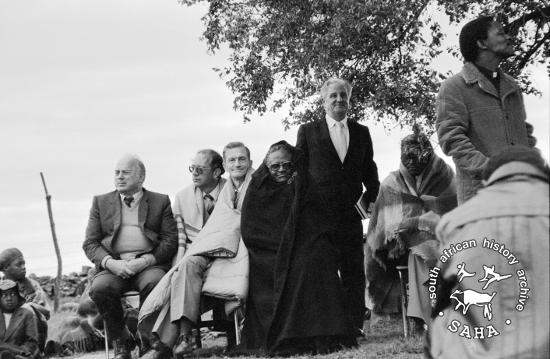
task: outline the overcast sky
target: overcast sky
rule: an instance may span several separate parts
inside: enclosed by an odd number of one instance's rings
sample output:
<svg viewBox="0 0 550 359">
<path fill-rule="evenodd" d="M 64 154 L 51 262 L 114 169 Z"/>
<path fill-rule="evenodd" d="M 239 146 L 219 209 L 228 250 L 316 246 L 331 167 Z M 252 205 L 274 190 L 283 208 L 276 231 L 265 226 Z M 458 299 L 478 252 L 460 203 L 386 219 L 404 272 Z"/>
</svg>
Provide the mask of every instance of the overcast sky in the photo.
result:
<svg viewBox="0 0 550 359">
<path fill-rule="evenodd" d="M 118 157 L 127 152 L 139 154 L 147 168 L 146 188 L 172 196 L 191 182 L 187 167 L 196 150 L 207 147 L 220 151 L 227 142 L 238 140 L 245 142 L 251 149 L 254 162 L 258 165 L 269 144 L 284 139 L 295 144 L 296 128 L 285 132 L 276 113 L 244 125 L 241 114 L 232 110 L 232 95 L 211 67 L 223 67 L 228 54 L 207 55 L 205 43 L 199 40 L 204 26 L 200 19 L 206 8 L 202 6 L 179 6 L 176 0 L 124 1 L 39 0 L 29 1 L 0 0 L 0 179 L 0 231 L 3 235 L 0 248 L 19 247 L 26 255 L 28 271 L 43 274 L 56 274 L 56 259 L 51 237 L 44 195 L 39 173 L 44 172 L 52 199 L 55 222 L 64 262 L 64 273 L 79 271 L 82 265 L 89 264 L 81 249 L 92 196 L 113 190 L 113 167 Z M 535 84 L 545 93 L 542 98 L 526 97 L 528 118 L 534 125 L 540 148 L 548 156 L 549 80 L 542 66 L 535 70 Z M 389 134 L 379 127 L 367 123 L 371 129 L 381 179 L 398 166 L 400 138 L 405 134 L 397 130 Z M 460 66 L 457 61 L 442 61 L 440 70 L 457 72 Z"/>
</svg>

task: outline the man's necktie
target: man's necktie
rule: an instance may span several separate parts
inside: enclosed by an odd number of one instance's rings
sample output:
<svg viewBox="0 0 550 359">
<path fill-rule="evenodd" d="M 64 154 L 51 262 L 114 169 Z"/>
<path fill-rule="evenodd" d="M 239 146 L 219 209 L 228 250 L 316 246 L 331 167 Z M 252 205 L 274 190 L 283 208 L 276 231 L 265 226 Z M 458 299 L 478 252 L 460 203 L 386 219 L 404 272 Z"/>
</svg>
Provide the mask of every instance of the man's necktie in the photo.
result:
<svg viewBox="0 0 550 359">
<path fill-rule="evenodd" d="M 234 189 L 234 194 L 233 205 L 234 209 L 237 209 L 238 201 L 238 197 L 239 191 L 238 189 Z"/>
<path fill-rule="evenodd" d="M 344 124 L 340 122 L 336 122 L 335 128 L 336 139 L 335 148 L 342 163 L 343 163 L 346 155 L 347 149 L 346 141 L 345 136 L 345 132 Z"/>
<path fill-rule="evenodd" d="M 123 200 L 127 207 L 131 207 L 131 203 L 134 201 L 134 197 L 132 196 L 125 196 Z"/>
<path fill-rule="evenodd" d="M 205 194 L 203 197 L 204 202 L 205 214 L 205 222 L 207 218 L 208 219 L 209 216 L 212 212 L 214 208 L 214 201 L 213 197 L 209 194 Z"/>
</svg>

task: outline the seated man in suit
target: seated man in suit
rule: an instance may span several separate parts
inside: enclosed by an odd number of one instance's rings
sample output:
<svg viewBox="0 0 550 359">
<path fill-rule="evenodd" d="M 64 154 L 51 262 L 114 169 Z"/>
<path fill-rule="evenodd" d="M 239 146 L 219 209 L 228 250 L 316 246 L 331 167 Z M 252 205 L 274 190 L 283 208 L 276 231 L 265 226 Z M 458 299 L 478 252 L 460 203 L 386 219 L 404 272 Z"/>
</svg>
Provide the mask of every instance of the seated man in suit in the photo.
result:
<svg viewBox="0 0 550 359">
<path fill-rule="evenodd" d="M 222 176 L 225 171 L 223 167 L 223 159 L 217 152 L 211 149 L 205 149 L 197 152 L 189 168 L 192 175 L 192 179 L 193 183 L 177 193 L 175 197 L 173 209 L 174 215 L 183 225 L 183 236 L 180 236 L 180 242 L 184 238 L 185 242 L 179 244 L 177 259 L 181 259 L 188 244 L 192 243 L 208 219 L 214 208 L 219 195 L 226 181 Z"/>
<path fill-rule="evenodd" d="M 216 206 L 208 222 L 201 223 L 202 230 L 197 235 L 182 259 L 178 261 L 157 286 L 151 294 L 151 298 L 146 301 L 140 311 L 140 328 L 145 331 L 152 331 L 161 340 L 156 342 L 151 351 L 141 358 L 154 359 L 166 358 L 170 356 L 173 348 L 174 356 L 190 353 L 194 348 L 194 341 L 191 333 L 201 313 L 200 305 L 203 285 L 206 278 L 205 274 L 216 258 L 231 258 L 236 256 L 240 238 L 240 210 L 252 173 L 249 149 L 242 142 L 231 142 L 223 150 L 223 165 L 229 174 L 229 179 L 219 194 Z M 184 216 L 186 232 L 190 221 L 186 217 L 199 215 L 199 207 L 195 201 L 202 198 L 203 188 L 195 189 L 196 197 L 186 196 L 192 203 L 174 210 Z M 220 169 L 211 165 L 207 167 L 210 163 L 200 151 L 194 161 L 194 166 L 202 165 L 203 175 L 207 171 L 216 175 L 221 173 Z M 175 205 L 181 205 L 184 195 L 181 191 Z M 195 181 L 197 168 L 193 168 L 193 177 L 195 184 L 201 181 Z"/>
<path fill-rule="evenodd" d="M 120 300 L 122 293 L 131 290 L 138 290 L 141 304 L 170 267 L 170 262 L 177 248 L 177 231 L 168 196 L 146 190 L 142 187 L 145 177 L 145 167 L 141 160 L 133 155 L 125 155 L 117 163 L 115 169 L 115 191 L 94 197 L 87 228 L 83 248 L 88 258 L 96 265 L 98 272 L 91 281 L 90 296 L 105 319 L 107 333 L 112 340 L 115 351 L 115 359 L 129 359 L 131 351 L 135 345 L 134 341 L 123 320 L 123 311 Z"/>
</svg>

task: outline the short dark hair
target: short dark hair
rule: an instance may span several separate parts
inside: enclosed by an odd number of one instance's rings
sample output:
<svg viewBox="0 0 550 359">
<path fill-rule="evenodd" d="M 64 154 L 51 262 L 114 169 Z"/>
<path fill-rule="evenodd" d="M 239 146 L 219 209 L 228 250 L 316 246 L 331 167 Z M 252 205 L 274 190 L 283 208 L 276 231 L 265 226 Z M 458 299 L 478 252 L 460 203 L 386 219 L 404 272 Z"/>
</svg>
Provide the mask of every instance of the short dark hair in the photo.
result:
<svg viewBox="0 0 550 359">
<path fill-rule="evenodd" d="M 202 149 L 197 152 L 197 154 L 204 154 L 210 157 L 210 165 L 212 166 L 212 170 L 216 170 L 214 169 L 218 168 L 221 170 L 220 176 L 224 174 L 226 172 L 225 171 L 223 167 L 223 160 L 220 154 L 214 150 L 210 149 Z"/>
<path fill-rule="evenodd" d="M 226 151 L 235 148 L 244 148 L 247 154 L 248 159 L 250 160 L 250 152 L 249 148 L 244 145 L 244 143 L 236 141 L 235 142 L 231 142 L 226 145 L 223 149 L 222 155 L 224 160 L 225 160 L 226 156 Z"/>
<path fill-rule="evenodd" d="M 483 172 L 482 178 L 486 180 L 500 167 L 510 162 L 515 162 L 515 161 L 527 163 L 542 171 L 548 179 L 549 173 L 549 169 L 548 165 L 542 157 L 539 150 L 537 149 L 524 146 L 513 146 L 496 154 L 490 158 Z"/>
<path fill-rule="evenodd" d="M 462 28 L 459 37 L 460 50 L 465 61 L 472 62 L 476 60 L 478 56 L 479 50 L 477 43 L 478 40 L 483 40 L 487 39 L 489 29 L 495 20 L 493 16 L 482 16 L 469 22 Z"/>
</svg>

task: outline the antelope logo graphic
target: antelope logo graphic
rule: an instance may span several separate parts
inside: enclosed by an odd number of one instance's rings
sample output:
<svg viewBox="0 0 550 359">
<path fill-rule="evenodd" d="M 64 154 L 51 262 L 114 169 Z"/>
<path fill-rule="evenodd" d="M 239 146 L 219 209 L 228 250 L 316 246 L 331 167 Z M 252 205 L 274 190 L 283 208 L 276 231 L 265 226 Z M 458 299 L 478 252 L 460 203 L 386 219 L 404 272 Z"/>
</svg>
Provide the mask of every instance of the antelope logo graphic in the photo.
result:
<svg viewBox="0 0 550 359">
<path fill-rule="evenodd" d="M 475 272 L 471 272 L 471 273 L 466 270 L 466 266 L 463 262 L 456 266 L 459 270 L 457 273 L 458 278 L 458 282 L 463 282 L 461 281 L 465 278 L 463 277 L 471 277 L 475 275 L 477 273 Z"/>
<path fill-rule="evenodd" d="M 484 277 L 478 281 L 481 282 L 486 282 L 483 288 L 482 289 L 484 290 L 492 283 L 496 281 L 497 282 L 511 277 L 512 275 L 511 274 L 507 275 L 502 275 L 496 272 L 495 271 L 495 266 L 493 265 L 490 267 L 483 265 L 484 273 Z"/>
<path fill-rule="evenodd" d="M 484 308 L 483 313 L 485 318 L 491 321 L 492 317 L 492 312 L 491 301 L 498 292 L 493 292 L 492 294 L 480 293 L 474 290 L 470 290 L 470 289 L 462 291 L 457 289 L 450 296 L 450 298 L 455 300 L 457 303 L 455 310 L 458 310 L 462 306 L 462 312 L 465 316 L 468 310 L 471 305 L 479 306 Z"/>
</svg>

